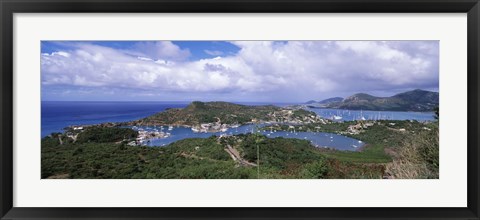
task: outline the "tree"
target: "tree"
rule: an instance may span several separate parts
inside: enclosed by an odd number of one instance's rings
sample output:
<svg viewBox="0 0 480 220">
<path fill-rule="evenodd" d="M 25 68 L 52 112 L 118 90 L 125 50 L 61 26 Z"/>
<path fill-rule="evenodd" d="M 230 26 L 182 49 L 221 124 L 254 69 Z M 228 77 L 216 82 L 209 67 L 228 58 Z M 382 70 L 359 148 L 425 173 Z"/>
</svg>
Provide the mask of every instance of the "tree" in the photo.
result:
<svg viewBox="0 0 480 220">
<path fill-rule="evenodd" d="M 439 120 L 439 107 L 437 106 L 434 110 L 435 114 L 434 118 L 437 120 Z"/>
<path fill-rule="evenodd" d="M 253 135 L 254 135 L 255 142 L 257 150 L 257 177 L 259 180 L 260 176 L 260 160 L 259 153 L 260 155 L 259 142 L 260 144 L 263 140 L 263 135 L 260 134 L 259 126 L 257 122 L 255 125 L 255 131 Z"/>
</svg>

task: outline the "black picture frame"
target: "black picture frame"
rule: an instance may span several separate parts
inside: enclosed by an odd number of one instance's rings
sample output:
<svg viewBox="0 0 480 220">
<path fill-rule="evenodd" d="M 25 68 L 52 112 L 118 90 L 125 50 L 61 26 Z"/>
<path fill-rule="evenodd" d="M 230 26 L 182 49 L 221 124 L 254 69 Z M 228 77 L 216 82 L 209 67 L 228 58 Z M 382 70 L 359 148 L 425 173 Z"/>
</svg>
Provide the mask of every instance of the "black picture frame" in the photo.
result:
<svg viewBox="0 0 480 220">
<path fill-rule="evenodd" d="M 0 213 L 1 219 L 148 219 L 345 219 L 376 219 L 380 218 L 419 219 L 479 219 L 479 162 L 480 156 L 478 148 L 479 140 L 478 130 L 479 122 L 478 114 L 480 86 L 479 77 L 479 22 L 480 6 L 478 0 L 331 0 L 139 0 L 71 0 L 0 0 L 1 21 L 0 62 L 1 69 L 0 80 L 1 89 L 0 166 Z M 23 208 L 13 207 L 13 113 L 13 13 L 86 13 L 169 13 L 176 12 L 189 13 L 218 12 L 237 13 L 256 12 L 269 13 L 385 13 L 411 13 L 415 12 L 436 13 L 468 13 L 468 27 L 468 167 L 468 207 L 464 208 Z"/>
</svg>

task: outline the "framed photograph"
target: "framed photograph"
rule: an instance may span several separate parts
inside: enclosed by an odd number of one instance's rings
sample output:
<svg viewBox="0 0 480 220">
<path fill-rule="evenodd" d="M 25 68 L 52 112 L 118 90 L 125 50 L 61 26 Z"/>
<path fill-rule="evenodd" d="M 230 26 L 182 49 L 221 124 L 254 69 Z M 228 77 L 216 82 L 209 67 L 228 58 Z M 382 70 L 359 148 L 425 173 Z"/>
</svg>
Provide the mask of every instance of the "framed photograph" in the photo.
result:
<svg viewBox="0 0 480 220">
<path fill-rule="evenodd" d="M 390 218 L 421 219 L 428 218 L 479 219 L 478 78 L 479 5 L 477 0 L 387 1 L 290 1 L 272 0 L 251 2 L 233 1 L 171 1 L 157 0 L 137 2 L 128 0 L 60 1 L 0 1 L 2 15 L 1 38 L 1 132 L 0 219 L 132 219 L 147 218 L 170 219 L 351 219 Z"/>
</svg>

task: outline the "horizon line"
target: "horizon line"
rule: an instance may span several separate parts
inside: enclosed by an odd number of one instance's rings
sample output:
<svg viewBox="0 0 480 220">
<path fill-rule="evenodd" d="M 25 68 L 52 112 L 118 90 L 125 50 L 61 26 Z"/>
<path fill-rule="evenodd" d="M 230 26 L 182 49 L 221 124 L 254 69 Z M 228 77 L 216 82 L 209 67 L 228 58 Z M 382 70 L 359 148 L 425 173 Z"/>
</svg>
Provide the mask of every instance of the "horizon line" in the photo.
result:
<svg viewBox="0 0 480 220">
<path fill-rule="evenodd" d="M 261 101 L 229 101 L 217 100 L 203 101 L 199 100 L 185 101 L 172 101 L 166 100 L 168 101 L 151 100 L 147 100 L 143 101 L 139 100 L 95 100 L 91 101 L 87 100 L 41 100 L 41 102 L 173 102 L 186 103 L 197 102 L 195 101 L 202 102 L 227 102 L 246 103 L 283 103 L 288 104 L 301 103 L 303 102 L 281 102 Z"/>
</svg>

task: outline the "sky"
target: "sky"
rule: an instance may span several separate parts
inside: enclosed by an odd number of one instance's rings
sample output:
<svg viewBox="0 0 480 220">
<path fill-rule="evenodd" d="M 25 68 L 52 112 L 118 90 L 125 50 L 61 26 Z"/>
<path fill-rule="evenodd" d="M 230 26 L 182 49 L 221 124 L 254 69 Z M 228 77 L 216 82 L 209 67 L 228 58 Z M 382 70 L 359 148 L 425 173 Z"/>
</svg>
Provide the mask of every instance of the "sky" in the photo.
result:
<svg viewBox="0 0 480 220">
<path fill-rule="evenodd" d="M 244 102 L 299 103 L 311 100 L 321 100 L 332 97 L 347 97 L 353 94 L 362 92 L 378 96 L 389 96 L 414 89 L 438 91 L 439 85 L 439 41 L 434 41 L 41 41 L 41 83 L 42 101 L 221 101 Z"/>
</svg>

